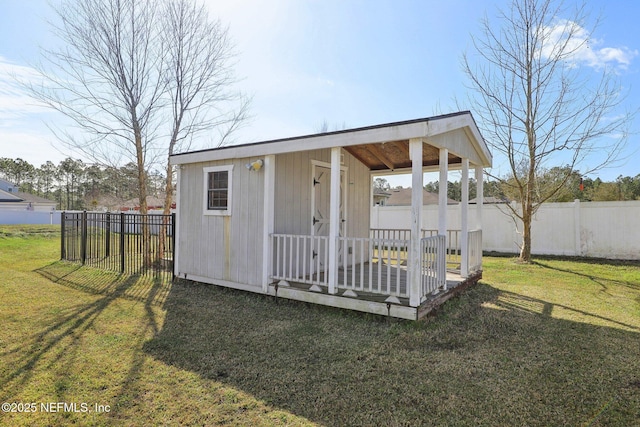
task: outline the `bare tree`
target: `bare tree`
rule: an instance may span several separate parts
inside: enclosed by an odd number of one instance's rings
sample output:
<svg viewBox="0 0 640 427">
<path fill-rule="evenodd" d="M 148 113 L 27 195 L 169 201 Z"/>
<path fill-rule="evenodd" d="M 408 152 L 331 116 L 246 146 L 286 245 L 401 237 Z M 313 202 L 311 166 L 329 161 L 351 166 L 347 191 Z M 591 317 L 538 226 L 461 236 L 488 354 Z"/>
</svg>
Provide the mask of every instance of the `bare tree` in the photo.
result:
<svg viewBox="0 0 640 427">
<path fill-rule="evenodd" d="M 604 61 L 584 67 L 585 53 L 599 54 L 591 50 L 589 34 L 585 29 L 587 15 L 583 6 L 570 12 L 551 0 L 513 0 L 508 10 L 499 12 L 500 27 L 494 26 L 487 19 L 483 20 L 481 37 L 473 40 L 476 57 L 465 54 L 462 60 L 463 68 L 470 81 L 470 87 L 477 96 L 471 98 L 472 108 L 485 137 L 492 148 L 507 159 L 509 166 L 507 176 L 491 176 L 518 196 L 519 208 L 509 207 L 515 223 L 522 222 L 520 260 L 528 263 L 531 259 L 531 221 L 539 206 L 562 189 L 580 164 L 583 175 L 599 169 L 616 161 L 625 140 L 632 113 L 620 111 L 624 98 L 614 69 Z M 552 181 L 539 179 L 551 166 L 561 166 L 566 173 L 558 179 Z M 571 17 L 562 19 L 569 12 Z"/>
<path fill-rule="evenodd" d="M 155 31 L 157 20 L 154 4 L 149 0 L 83 0 L 62 2 L 55 10 L 60 23 L 54 26 L 54 31 L 64 43 L 62 49 L 45 51 L 45 66 L 40 67 L 45 82 L 39 87 L 31 86 L 31 91 L 38 99 L 67 116 L 82 133 L 81 139 L 71 130 L 56 131 L 59 138 L 69 149 L 78 152 L 98 163 L 111 164 L 119 163 L 123 157 L 137 164 L 138 192 L 141 213 L 147 214 L 147 197 L 146 171 L 153 158 L 153 139 L 157 124 L 157 114 L 165 84 L 160 73 L 163 50 Z"/>
<path fill-rule="evenodd" d="M 162 38 L 166 53 L 163 66 L 163 73 L 167 86 L 166 95 L 170 112 L 170 120 L 169 139 L 167 149 L 164 214 L 168 216 L 172 204 L 174 189 L 173 181 L 174 173 L 169 159 L 175 152 L 187 150 L 193 138 L 204 132 L 217 131 L 219 138 L 217 142 L 218 146 L 225 144 L 230 136 L 245 120 L 249 102 L 239 93 L 231 90 L 235 79 L 232 67 L 234 54 L 233 47 L 228 35 L 228 30 L 217 20 L 213 21 L 209 19 L 207 10 L 203 5 L 190 0 L 169 0 L 164 3 L 162 18 Z M 164 251 L 166 233 L 162 232 L 160 238 L 160 253 Z"/>
<path fill-rule="evenodd" d="M 147 214 L 148 175 L 153 163 L 166 159 L 166 190 L 165 213 L 170 213 L 173 193 L 173 171 L 167 158 L 178 150 L 186 150 L 195 136 L 205 131 L 219 131 L 218 145 L 223 144 L 245 119 L 248 102 L 228 89 L 234 81 L 231 65 L 233 53 L 226 29 L 217 21 L 209 21 L 206 9 L 194 0 L 65 0 L 55 9 L 60 22 L 54 26 L 55 32 L 64 43 L 64 48 L 45 52 L 45 66 L 39 67 L 45 82 L 40 86 L 30 85 L 31 92 L 38 99 L 67 116 L 82 133 L 81 138 L 74 129 L 54 130 L 66 148 L 80 153 L 97 163 L 114 166 L 133 161 L 137 168 L 138 194 L 141 214 Z M 145 215 L 142 226 L 145 266 L 150 265 L 150 237 Z M 228 107 L 229 102 L 240 100 L 239 107 L 234 110 Z M 164 233 L 160 242 L 164 248 Z"/>
<path fill-rule="evenodd" d="M 31 92 L 36 98 L 68 117 L 82 133 L 82 139 L 68 129 L 56 132 L 59 140 L 73 151 L 80 152 L 95 162 L 106 164 L 119 163 L 123 157 L 136 163 L 140 211 L 143 215 L 142 227 L 144 267 L 150 266 L 150 235 L 147 220 L 147 170 L 154 157 L 154 135 L 159 122 L 156 114 L 161 104 L 161 98 L 165 85 L 161 73 L 163 49 L 157 36 L 157 16 L 154 2 L 150 0 L 71 0 L 62 2 L 55 10 L 60 23 L 53 26 L 55 32 L 64 44 L 61 49 L 44 51 L 45 65 L 39 68 L 45 81 L 40 87 L 30 86 Z"/>
</svg>

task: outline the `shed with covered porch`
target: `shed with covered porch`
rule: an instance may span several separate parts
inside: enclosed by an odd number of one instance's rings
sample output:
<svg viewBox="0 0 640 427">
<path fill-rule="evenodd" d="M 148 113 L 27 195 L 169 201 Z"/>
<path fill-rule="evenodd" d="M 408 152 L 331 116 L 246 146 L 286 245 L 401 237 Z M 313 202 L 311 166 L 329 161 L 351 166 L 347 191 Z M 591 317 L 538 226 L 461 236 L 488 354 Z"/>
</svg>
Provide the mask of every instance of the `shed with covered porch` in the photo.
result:
<svg viewBox="0 0 640 427">
<path fill-rule="evenodd" d="M 460 283 L 476 282 L 481 275 L 482 242 L 481 237 L 481 203 L 474 206 L 475 214 L 470 219 L 467 186 L 470 169 L 475 172 L 478 194 L 482 194 L 482 169 L 491 166 L 491 156 L 470 112 L 460 113 L 325 133 L 190 152 L 171 156 L 171 163 L 178 166 L 175 274 L 182 278 L 291 299 L 416 320 L 436 298 L 440 299 Z M 372 176 L 385 173 L 412 173 L 412 214 L 410 228 L 393 230 L 370 230 L 370 211 L 373 203 Z M 452 168 L 462 171 L 461 227 L 454 243 L 447 225 L 447 185 L 439 185 L 439 218 L 437 230 L 424 230 L 421 222 L 423 175 L 429 171 L 439 171 L 440 183 L 445 183 Z M 447 268 L 447 257 L 456 252 L 458 266 Z"/>
</svg>

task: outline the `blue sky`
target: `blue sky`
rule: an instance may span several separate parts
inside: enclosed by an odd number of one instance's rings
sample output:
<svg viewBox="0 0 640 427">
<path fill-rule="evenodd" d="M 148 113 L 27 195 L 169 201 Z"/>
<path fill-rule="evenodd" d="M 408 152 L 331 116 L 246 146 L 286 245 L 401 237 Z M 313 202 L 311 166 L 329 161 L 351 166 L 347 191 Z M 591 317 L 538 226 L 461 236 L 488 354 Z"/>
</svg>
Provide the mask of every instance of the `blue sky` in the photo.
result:
<svg viewBox="0 0 640 427">
<path fill-rule="evenodd" d="M 440 1 L 294 0 L 251 1 L 247 0 L 209 0 L 210 13 L 228 24 L 238 53 L 236 71 L 241 80 L 236 87 L 253 97 L 251 110 L 252 120 L 235 136 L 239 143 L 315 133 L 325 120 L 331 127 L 356 127 L 417 118 L 456 111 L 455 99 L 466 98 L 465 77 L 460 68 L 460 55 L 471 47 L 472 36 L 479 34 L 481 16 L 495 18 L 497 7 L 506 7 L 507 0 L 485 1 L 457 0 Z M 58 162 L 66 156 L 54 148 L 56 142 L 45 123 L 60 121 L 59 117 L 34 104 L 15 84 L 10 75 L 25 76 L 31 73 L 30 65 L 39 62 L 40 46 L 49 46 L 55 41 L 46 22 L 52 16 L 46 0 L 0 0 L 0 157 L 20 157 L 36 165 L 49 160 Z M 607 60 L 616 61 L 616 52 L 625 55 L 626 64 L 618 70 L 622 86 L 630 91 L 627 103 L 632 110 L 640 107 L 640 89 L 637 84 L 640 68 L 640 31 L 635 21 L 640 14 L 640 3 L 617 0 L 588 2 L 592 17 L 601 16 L 602 22 L 590 38 L 599 51 L 613 53 Z M 620 175 L 640 175 L 640 134 L 629 138 L 626 155 L 631 158 L 623 165 L 615 169 L 601 171 L 598 175 L 611 180 Z M 581 67 L 595 66 L 584 61 Z M 202 139 L 201 146 L 211 142 Z"/>
</svg>

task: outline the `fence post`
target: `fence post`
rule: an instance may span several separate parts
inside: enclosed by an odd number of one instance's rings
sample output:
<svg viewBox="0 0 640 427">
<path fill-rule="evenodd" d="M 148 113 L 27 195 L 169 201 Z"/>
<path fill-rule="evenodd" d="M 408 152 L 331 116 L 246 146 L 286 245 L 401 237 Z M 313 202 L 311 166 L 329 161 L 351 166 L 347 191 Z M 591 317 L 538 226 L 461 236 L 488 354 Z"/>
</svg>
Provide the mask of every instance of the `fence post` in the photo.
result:
<svg viewBox="0 0 640 427">
<path fill-rule="evenodd" d="M 86 261 L 87 238 L 87 213 L 85 209 L 82 214 L 81 233 L 81 259 L 82 265 L 84 265 Z"/>
<path fill-rule="evenodd" d="M 66 213 L 64 210 L 61 214 L 61 260 L 67 259 L 66 258 L 65 235 L 65 219 Z"/>
<path fill-rule="evenodd" d="M 106 212 L 106 217 L 105 238 L 105 256 L 108 257 L 110 256 L 110 235 L 111 227 L 110 216 L 110 212 Z"/>
<path fill-rule="evenodd" d="M 121 268 L 121 272 L 124 273 L 125 271 L 125 216 L 124 212 L 120 212 L 120 242 Z"/>
<path fill-rule="evenodd" d="M 176 266 L 175 260 L 176 250 L 176 216 L 175 212 L 171 214 L 171 251 L 172 273 L 172 282 L 176 277 L 176 270 L 175 272 Z"/>
<path fill-rule="evenodd" d="M 575 256 L 581 256 L 583 255 L 581 247 L 581 220 L 580 209 L 581 207 L 579 199 L 575 199 L 573 208 L 574 212 L 574 236 L 575 234 L 574 242 L 574 246 Z"/>
</svg>

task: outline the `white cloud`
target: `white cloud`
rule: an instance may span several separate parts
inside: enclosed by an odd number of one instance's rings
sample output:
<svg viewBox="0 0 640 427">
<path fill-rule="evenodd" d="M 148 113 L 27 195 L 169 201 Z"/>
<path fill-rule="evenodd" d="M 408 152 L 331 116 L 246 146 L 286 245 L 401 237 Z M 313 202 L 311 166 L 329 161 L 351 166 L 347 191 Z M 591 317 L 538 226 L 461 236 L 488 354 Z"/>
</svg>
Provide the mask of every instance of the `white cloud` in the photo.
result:
<svg viewBox="0 0 640 427">
<path fill-rule="evenodd" d="M 36 114 L 48 111 L 47 108 L 29 95 L 19 82 L 39 81 L 39 73 L 33 68 L 13 63 L 0 55 L 0 120 L 4 122 L 3 127 L 8 125 L 7 121 L 11 121 L 26 117 L 31 114 Z"/>
<path fill-rule="evenodd" d="M 639 51 L 625 47 L 611 47 L 605 46 L 603 41 L 593 37 L 587 30 L 574 21 L 564 20 L 559 20 L 554 25 L 543 28 L 544 40 L 541 50 L 542 56 L 548 58 L 558 54 L 558 49 L 564 48 L 564 52 L 571 52 L 566 60 L 569 65 L 573 67 L 584 65 L 597 69 L 612 68 L 619 70 L 626 70 L 637 55 Z"/>
<path fill-rule="evenodd" d="M 30 82 L 37 83 L 40 79 L 39 73 L 33 68 L 15 63 L 0 55 L 0 157 L 22 158 L 37 166 L 49 160 L 57 162 L 65 157 L 51 143 L 56 139 L 45 126 L 42 120 L 50 114 L 55 114 L 51 110 L 30 96 L 24 87 L 18 82 Z"/>
</svg>

